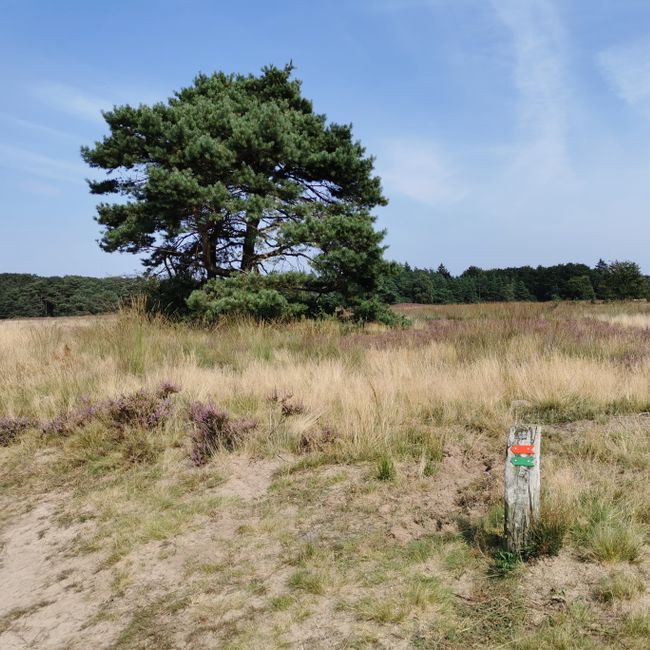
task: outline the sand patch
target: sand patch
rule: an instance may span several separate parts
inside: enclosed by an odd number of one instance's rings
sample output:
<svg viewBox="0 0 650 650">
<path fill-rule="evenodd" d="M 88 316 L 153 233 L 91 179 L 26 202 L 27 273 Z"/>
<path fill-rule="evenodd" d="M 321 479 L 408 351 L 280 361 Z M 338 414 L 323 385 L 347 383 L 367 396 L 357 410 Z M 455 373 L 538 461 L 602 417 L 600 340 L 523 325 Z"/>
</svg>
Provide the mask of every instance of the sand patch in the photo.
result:
<svg viewBox="0 0 650 650">
<path fill-rule="evenodd" d="M 97 571 L 97 557 L 91 555 L 79 556 L 72 553 L 75 538 L 84 533 L 86 524 L 77 524 L 67 527 L 60 526 L 57 518 L 65 499 L 65 495 L 52 495 L 43 500 L 27 513 L 20 516 L 14 524 L 6 526 L 3 532 L 3 546 L 0 557 L 0 646 L 5 650 L 17 650 L 25 648 L 71 648 L 104 647 L 111 642 L 116 632 L 115 626 L 106 621 L 94 622 L 110 592 L 109 588 L 110 576 L 107 571 Z"/>
<path fill-rule="evenodd" d="M 264 495 L 272 481 L 274 473 L 283 462 L 279 460 L 263 460 L 240 456 L 233 456 L 228 459 L 227 467 L 230 474 L 225 483 L 217 488 L 215 492 L 219 496 L 239 498 L 244 501 L 252 501 Z"/>
</svg>

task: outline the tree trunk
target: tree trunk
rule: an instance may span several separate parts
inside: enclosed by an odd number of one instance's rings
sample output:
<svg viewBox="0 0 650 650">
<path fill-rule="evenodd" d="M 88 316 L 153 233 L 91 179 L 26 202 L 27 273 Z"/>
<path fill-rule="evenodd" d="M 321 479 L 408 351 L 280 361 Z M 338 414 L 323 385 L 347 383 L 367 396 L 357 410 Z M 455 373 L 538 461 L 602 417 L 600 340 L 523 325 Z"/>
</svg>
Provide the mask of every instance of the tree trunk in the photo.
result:
<svg viewBox="0 0 650 650">
<path fill-rule="evenodd" d="M 255 246 L 257 238 L 258 227 L 260 222 L 259 218 L 248 221 L 247 223 L 242 250 L 241 271 L 252 271 L 255 266 Z"/>
</svg>

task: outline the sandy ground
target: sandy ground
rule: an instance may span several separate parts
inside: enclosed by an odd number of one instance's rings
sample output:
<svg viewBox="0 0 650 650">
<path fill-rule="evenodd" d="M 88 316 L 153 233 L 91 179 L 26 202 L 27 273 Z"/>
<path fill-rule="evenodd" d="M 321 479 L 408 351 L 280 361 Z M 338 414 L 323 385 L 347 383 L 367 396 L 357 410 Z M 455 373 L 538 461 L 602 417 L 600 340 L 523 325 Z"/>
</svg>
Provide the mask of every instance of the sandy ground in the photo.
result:
<svg viewBox="0 0 650 650">
<path fill-rule="evenodd" d="M 188 565 L 215 566 L 246 561 L 244 549 L 240 560 L 232 548 L 241 528 L 253 526 L 260 521 L 259 509 L 270 506 L 268 488 L 281 461 L 231 457 L 227 480 L 212 490 L 233 507 L 225 507 L 180 536 L 139 546 L 116 565 L 107 566 L 105 552 L 79 552 L 79 546 L 92 534 L 93 520 L 69 522 L 69 494 L 53 492 L 34 504 L 23 504 L 22 513 L 8 519 L 0 533 L 0 648 L 4 650 L 80 648 L 141 647 L 120 640 L 135 610 L 169 597 L 187 578 Z M 435 482 L 436 488 L 423 503 L 421 493 L 410 494 L 400 491 L 389 499 L 362 495 L 364 508 L 372 512 L 372 526 L 351 512 L 348 533 L 357 534 L 366 527 L 379 529 L 390 544 L 403 544 L 429 531 L 451 531 L 455 514 L 480 506 L 489 483 L 489 460 L 470 469 L 460 453 L 448 455 Z M 216 612 L 223 605 L 218 625 L 238 624 L 240 617 L 250 617 L 273 593 L 280 593 L 293 569 L 278 559 L 282 553 L 273 532 L 247 543 L 255 546 L 254 574 L 264 585 L 264 598 L 251 593 L 240 607 L 232 605 L 232 587 L 197 595 L 190 609 L 176 612 L 170 632 L 173 647 L 219 647 L 219 633 L 210 627 L 202 636 L 187 640 L 187 630 L 207 612 Z M 321 495 L 303 512 L 289 501 L 280 505 L 278 528 L 308 542 L 328 535 L 328 519 L 336 515 L 367 480 L 364 471 L 346 466 L 347 481 L 339 482 Z M 334 602 L 323 598 L 322 612 L 315 612 L 307 624 L 288 631 L 291 647 L 327 647 L 333 635 Z M 350 620 L 340 614 L 335 626 L 339 645 L 351 631 Z M 337 466 L 320 469 L 322 481 L 343 471 Z M 464 578 L 455 586 L 460 594 L 469 593 L 471 586 Z M 116 575 L 130 575 L 123 589 L 115 589 Z M 394 647 L 407 647 L 402 641 L 394 640 Z"/>
<path fill-rule="evenodd" d="M 337 586 L 321 594 L 304 596 L 307 603 L 303 617 L 268 608 L 273 599 L 287 596 L 290 577 L 298 566 L 289 555 L 308 545 L 350 554 L 349 570 L 373 557 L 378 545 L 398 549 L 436 534 L 457 534 L 460 518 L 483 514 L 500 489 L 498 460 L 475 450 L 470 454 L 450 447 L 437 474 L 426 480 L 415 476 L 416 467 L 402 467 L 398 483 L 368 491 L 368 467 L 331 465 L 305 470 L 278 481 L 278 471 L 285 459 L 264 460 L 233 456 L 222 462 L 225 480 L 210 490 L 222 504 L 209 515 L 201 515 L 183 534 L 139 544 L 116 562 L 108 561 L 108 551 L 84 547 L 98 523 L 91 517 L 85 519 L 75 512 L 70 493 L 52 492 L 31 503 L 14 503 L 0 530 L 0 650 L 117 648 L 219 648 L 236 638 L 238 648 L 347 648 L 351 647 L 410 648 L 418 630 L 429 629 L 419 614 L 391 625 L 364 621 L 340 604 L 357 602 L 368 596 L 391 598 L 394 577 L 364 586 L 364 574 L 332 576 Z M 523 568 L 521 579 L 527 586 L 527 614 L 531 625 L 541 624 L 550 613 L 561 612 L 573 601 L 591 598 L 592 589 L 610 568 L 582 562 L 565 549 L 558 557 L 542 559 Z M 498 600 L 483 574 L 468 568 L 445 569 L 439 557 L 430 556 L 417 567 L 421 576 L 442 579 L 456 601 L 478 613 L 467 620 L 479 622 Z M 649 581 L 650 561 L 645 557 L 635 569 Z M 645 608 L 650 597 L 647 593 L 634 603 L 620 607 Z M 359 642 L 364 636 L 375 639 L 370 645 Z"/>
<path fill-rule="evenodd" d="M 83 533 L 83 524 L 65 528 L 56 523 L 57 515 L 65 501 L 65 494 L 47 498 L 6 527 L 2 535 L 4 546 L 0 557 L 0 646 L 5 650 L 29 648 L 61 648 L 72 642 L 78 647 L 91 647 L 99 637 L 106 645 L 115 635 L 115 626 L 106 622 L 93 622 L 110 593 L 110 573 L 97 570 L 98 558 L 91 555 L 81 556 L 70 554 L 76 538 Z"/>
<path fill-rule="evenodd" d="M 116 599 L 114 585 L 116 572 L 125 567 L 106 567 L 104 553 L 78 553 L 78 543 L 87 537 L 93 522 L 66 524 L 64 513 L 70 497 L 66 493 L 50 494 L 23 513 L 7 521 L 0 535 L 0 649 L 5 650 L 79 648 L 112 648 L 131 615 L 133 606 L 164 596 L 182 580 L 187 563 L 192 560 L 215 562 L 219 557 L 220 540 L 233 537 L 235 529 L 243 523 L 225 514 L 217 520 L 171 542 L 157 542 L 142 546 L 121 563 L 131 571 L 131 582 L 138 586 Z M 250 502 L 264 495 L 279 462 L 262 462 L 244 458 L 232 458 L 229 479 L 214 491 L 220 496 Z M 174 553 L 162 561 L 159 554 L 168 544 L 173 546 Z M 178 638 L 178 647 L 185 643 Z M 111 617 L 104 615 L 110 609 Z"/>
</svg>

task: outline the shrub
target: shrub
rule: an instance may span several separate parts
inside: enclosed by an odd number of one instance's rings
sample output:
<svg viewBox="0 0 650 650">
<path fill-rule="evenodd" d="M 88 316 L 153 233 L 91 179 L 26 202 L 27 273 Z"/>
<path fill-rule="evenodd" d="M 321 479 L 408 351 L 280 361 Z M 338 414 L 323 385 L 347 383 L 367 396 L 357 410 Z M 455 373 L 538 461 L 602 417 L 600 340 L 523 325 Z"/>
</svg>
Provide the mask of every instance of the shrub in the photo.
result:
<svg viewBox="0 0 650 650">
<path fill-rule="evenodd" d="M 215 451 L 220 448 L 230 451 L 234 450 L 248 432 L 255 428 L 256 423 L 248 419 L 232 420 L 227 412 L 218 408 L 212 403 L 195 402 L 190 405 L 189 415 L 193 426 L 191 458 L 196 467 L 206 464 Z"/>
<path fill-rule="evenodd" d="M 170 278 L 161 280 L 153 279 L 149 280 L 146 293 L 146 306 L 148 311 L 153 312 L 159 312 L 171 317 L 180 317 L 184 316 L 189 312 L 187 300 L 193 291 L 200 288 L 200 282 L 195 278 L 183 275 L 178 275 Z"/>
<path fill-rule="evenodd" d="M 215 321 L 221 317 L 230 315 L 250 317 L 261 320 L 272 320 L 297 317 L 308 313 L 315 298 L 304 288 L 310 277 L 302 273 L 272 273 L 267 275 L 251 274 L 239 274 L 230 278 L 210 280 L 199 290 L 192 292 L 187 301 L 188 308 L 193 315 L 208 321 Z"/>
<path fill-rule="evenodd" d="M 377 297 L 368 297 L 367 293 L 362 292 L 354 299 L 337 290 L 325 290 L 323 278 L 300 272 L 257 274 L 238 274 L 231 277 L 210 280 L 200 289 L 193 291 L 187 300 L 187 305 L 191 314 L 205 321 L 212 322 L 229 315 L 252 317 L 259 320 L 295 319 L 303 316 L 318 317 L 337 315 L 342 318 L 363 322 L 376 321 L 391 325 L 408 323 L 407 319 L 396 314 Z"/>
<path fill-rule="evenodd" d="M 287 393 L 281 397 L 276 388 L 272 392 L 267 398 L 269 402 L 280 404 L 281 408 L 281 412 L 284 417 L 288 417 L 290 416 L 304 413 L 305 409 L 304 404 L 298 400 L 292 402 L 293 394 L 291 393 Z"/>
<path fill-rule="evenodd" d="M 376 297 L 359 301 L 352 309 L 352 315 L 354 320 L 362 322 L 377 322 L 392 326 L 400 326 L 404 327 L 408 326 L 410 322 L 406 317 L 396 314 L 391 308 Z"/>
<path fill-rule="evenodd" d="M 142 435 L 141 431 L 134 431 L 129 434 L 125 435 L 122 444 L 122 455 L 124 459 L 130 463 L 135 464 L 147 463 L 152 462 L 156 459 L 157 451 L 148 438 Z"/>
<path fill-rule="evenodd" d="M 161 383 L 157 391 L 157 395 L 162 398 L 166 398 L 173 394 L 180 392 L 180 386 L 170 381 L 166 381 Z"/>
</svg>

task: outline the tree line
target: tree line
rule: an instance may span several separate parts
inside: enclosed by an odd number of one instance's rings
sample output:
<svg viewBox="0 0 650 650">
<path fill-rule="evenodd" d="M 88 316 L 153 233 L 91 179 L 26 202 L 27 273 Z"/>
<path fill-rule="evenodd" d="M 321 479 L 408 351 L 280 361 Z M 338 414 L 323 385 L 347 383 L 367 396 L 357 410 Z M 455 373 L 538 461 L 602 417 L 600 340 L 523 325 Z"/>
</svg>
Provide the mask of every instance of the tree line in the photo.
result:
<svg viewBox="0 0 650 650">
<path fill-rule="evenodd" d="M 642 299 L 650 297 L 650 278 L 642 274 L 638 264 L 631 261 L 614 261 L 607 263 L 601 259 L 592 269 L 584 264 L 570 263 L 551 266 L 497 268 L 486 270 L 471 266 L 457 277 L 452 276 L 442 263 L 437 269 L 411 267 L 408 263 L 390 263 L 388 272 L 379 281 L 378 298 L 392 304 L 403 302 L 429 304 L 525 301 L 576 300 L 611 300 Z"/>
<path fill-rule="evenodd" d="M 71 275 L 60 277 L 42 277 L 30 274 L 1 273 L 0 278 L 0 319 L 28 317 L 63 316 L 73 316 L 104 313 L 116 311 L 120 305 L 134 296 L 143 293 L 149 282 L 141 277 L 112 277 L 100 278 Z"/>
<path fill-rule="evenodd" d="M 570 263 L 551 266 L 521 267 L 484 270 L 472 265 L 458 276 L 453 276 L 442 264 L 435 269 L 411 267 L 408 263 L 389 262 L 384 268 L 371 301 L 393 304 L 406 302 L 428 304 L 569 300 L 622 300 L 650 298 L 650 278 L 642 274 L 638 265 L 630 261 L 615 261 L 608 263 L 601 260 L 592 268 L 583 264 Z M 196 303 L 204 298 L 204 292 L 196 292 L 188 299 L 201 283 L 193 281 L 161 280 L 144 277 L 112 277 L 102 278 L 78 276 L 42 277 L 36 275 L 0 273 L 0 319 L 25 317 L 74 316 L 113 312 L 133 297 L 144 296 L 153 308 L 177 314 L 198 309 Z M 253 274 L 241 277 L 240 287 L 233 282 L 228 284 L 229 290 L 218 298 L 226 304 L 246 301 L 249 313 L 264 318 L 291 315 L 313 315 L 308 309 L 310 297 L 300 288 L 306 283 L 303 277 L 296 279 L 290 274 L 272 274 L 268 276 Z M 276 289 L 287 305 L 278 307 L 270 287 Z"/>
</svg>

